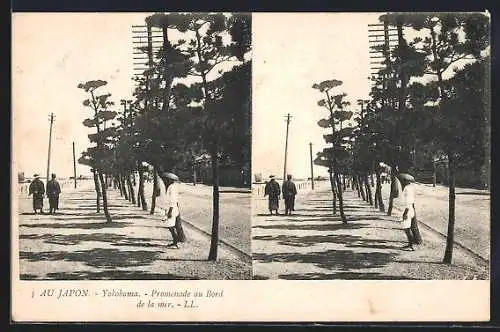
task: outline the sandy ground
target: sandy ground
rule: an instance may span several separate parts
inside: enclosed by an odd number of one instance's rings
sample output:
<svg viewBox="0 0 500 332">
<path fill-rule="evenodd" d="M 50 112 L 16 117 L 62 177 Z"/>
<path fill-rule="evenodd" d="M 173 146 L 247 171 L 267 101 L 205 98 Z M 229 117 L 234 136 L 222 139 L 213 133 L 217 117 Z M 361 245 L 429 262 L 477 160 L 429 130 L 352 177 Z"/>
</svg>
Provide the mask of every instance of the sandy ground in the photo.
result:
<svg viewBox="0 0 500 332">
<path fill-rule="evenodd" d="M 254 213 L 252 239 L 254 279 L 474 279 L 489 279 L 488 264 L 473 257 L 458 247 L 454 249 L 453 264 L 449 266 L 442 263 L 445 246 L 444 239 L 438 235 L 421 228 L 424 243 L 413 252 L 400 249 L 406 244 L 406 238 L 396 217 L 389 217 L 358 198 L 356 193 L 350 190 L 345 191 L 345 211 L 348 218 L 348 225 L 342 224 L 339 215 L 332 215 L 331 196 L 328 187 L 324 186 L 320 189 L 304 193 L 297 198 L 295 216 L 268 216 L 267 201 L 261 197 L 254 197 L 253 202 Z M 489 238 L 480 239 L 489 244 Z M 478 220 L 469 220 L 472 224 Z"/>
<path fill-rule="evenodd" d="M 110 211 L 113 217 L 113 223 L 106 223 L 103 213 L 95 213 L 95 194 L 91 185 L 75 190 L 66 190 L 61 197 L 60 210 L 56 215 L 34 215 L 31 210 L 31 200 L 24 195 L 19 198 L 20 215 L 19 222 L 19 250 L 21 279 L 131 279 L 209 279 L 213 280 L 230 279 L 251 279 L 251 264 L 220 246 L 218 262 L 207 262 L 210 243 L 209 237 L 185 224 L 185 229 L 188 240 L 180 249 L 172 249 L 166 246 L 171 243 L 171 234 L 162 224 L 159 216 L 152 216 L 120 197 L 119 192 L 112 190 L 108 191 L 110 198 Z"/>
</svg>

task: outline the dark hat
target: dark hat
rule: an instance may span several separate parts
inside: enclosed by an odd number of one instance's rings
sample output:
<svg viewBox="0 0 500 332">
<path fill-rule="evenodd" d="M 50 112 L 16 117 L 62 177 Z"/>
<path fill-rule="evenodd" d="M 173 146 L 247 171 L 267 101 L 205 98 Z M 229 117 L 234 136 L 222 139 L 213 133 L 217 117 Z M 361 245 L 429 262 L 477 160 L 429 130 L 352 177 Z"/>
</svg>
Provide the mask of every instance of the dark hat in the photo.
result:
<svg viewBox="0 0 500 332">
<path fill-rule="evenodd" d="M 415 180 L 413 176 L 407 173 L 399 173 L 397 177 L 401 180 L 405 180 L 411 182 L 415 182 Z"/>
<path fill-rule="evenodd" d="M 177 181 L 179 180 L 178 176 L 172 173 L 168 172 L 165 172 L 161 174 L 166 178 L 173 179 L 171 180 Z"/>
<path fill-rule="evenodd" d="M 270 175 L 269 177 L 270 179 L 274 179 L 276 177 L 274 175 Z"/>
<path fill-rule="evenodd" d="M 37 173 L 36 173 L 32 176 L 35 178 L 39 178 L 41 176 Z"/>
</svg>

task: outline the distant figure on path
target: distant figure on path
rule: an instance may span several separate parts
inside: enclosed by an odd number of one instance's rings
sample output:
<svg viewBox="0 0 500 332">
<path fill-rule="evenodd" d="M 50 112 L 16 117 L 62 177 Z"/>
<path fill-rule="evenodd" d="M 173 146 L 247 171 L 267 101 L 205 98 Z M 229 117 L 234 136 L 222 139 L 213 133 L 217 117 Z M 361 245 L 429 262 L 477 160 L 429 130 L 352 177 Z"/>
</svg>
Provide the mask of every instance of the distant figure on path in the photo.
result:
<svg viewBox="0 0 500 332">
<path fill-rule="evenodd" d="M 288 174 L 290 175 L 287 175 L 287 181 L 284 182 L 282 188 L 282 192 L 284 200 L 285 206 L 285 215 L 291 215 L 294 210 L 295 197 L 297 194 L 297 190 L 295 184 L 292 180 L 292 175 Z"/>
<path fill-rule="evenodd" d="M 179 236 L 176 229 L 176 220 L 179 215 L 179 209 L 178 205 L 179 197 L 177 185 L 176 183 L 179 179 L 175 174 L 166 172 L 165 173 L 161 173 L 160 177 L 164 183 L 165 187 L 165 195 L 159 196 L 163 198 L 163 206 L 165 209 L 165 214 L 162 219 L 164 221 L 172 236 L 173 241 L 174 242 L 167 247 L 172 247 L 178 249 Z"/>
<path fill-rule="evenodd" d="M 264 196 L 268 196 L 268 205 L 271 216 L 273 213 L 273 211 L 276 211 L 276 215 L 279 215 L 278 209 L 279 209 L 280 185 L 275 181 L 275 176 L 271 175 L 270 177 L 270 181 L 266 183 Z"/>
<path fill-rule="evenodd" d="M 404 230 L 408 240 L 408 245 L 404 246 L 403 249 L 408 249 L 414 251 L 413 244 L 416 244 L 416 240 L 413 233 L 412 234 L 411 225 L 412 220 L 415 216 L 415 210 L 414 206 L 415 200 L 415 191 L 413 183 L 415 181 L 414 177 L 409 174 L 402 173 L 398 175 L 398 177 L 401 183 L 403 189 L 402 191 L 402 195 L 404 211 L 402 217 L 402 227 Z"/>
<path fill-rule="evenodd" d="M 49 200 L 49 214 L 55 213 L 57 209 L 58 211 L 59 200 L 59 196 L 61 192 L 61 189 L 59 184 L 57 180 L 56 179 L 56 174 L 53 173 L 51 176 L 51 180 L 47 183 L 47 196 Z"/>
<path fill-rule="evenodd" d="M 35 214 L 36 214 L 38 209 L 39 209 L 41 214 L 43 214 L 43 199 L 45 192 L 44 184 L 43 183 L 40 179 L 40 178 L 39 174 L 35 174 L 33 175 L 34 179 L 29 186 L 29 192 L 28 196 L 33 194 L 33 209 Z"/>
</svg>

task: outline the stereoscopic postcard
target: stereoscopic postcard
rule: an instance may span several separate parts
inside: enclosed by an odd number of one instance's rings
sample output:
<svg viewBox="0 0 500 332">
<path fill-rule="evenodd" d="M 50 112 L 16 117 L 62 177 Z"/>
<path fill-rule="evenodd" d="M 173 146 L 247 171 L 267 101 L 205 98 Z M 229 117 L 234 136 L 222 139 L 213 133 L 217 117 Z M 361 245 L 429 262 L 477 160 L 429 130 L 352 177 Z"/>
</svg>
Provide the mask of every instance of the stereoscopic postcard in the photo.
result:
<svg viewBox="0 0 500 332">
<path fill-rule="evenodd" d="M 215 13 L 181 12 L 93 13 L 12 13 L 12 247 L 12 322 L 438 322 L 484 322 L 490 320 L 490 78 L 491 66 L 490 17 L 488 12 L 416 13 Z"/>
</svg>

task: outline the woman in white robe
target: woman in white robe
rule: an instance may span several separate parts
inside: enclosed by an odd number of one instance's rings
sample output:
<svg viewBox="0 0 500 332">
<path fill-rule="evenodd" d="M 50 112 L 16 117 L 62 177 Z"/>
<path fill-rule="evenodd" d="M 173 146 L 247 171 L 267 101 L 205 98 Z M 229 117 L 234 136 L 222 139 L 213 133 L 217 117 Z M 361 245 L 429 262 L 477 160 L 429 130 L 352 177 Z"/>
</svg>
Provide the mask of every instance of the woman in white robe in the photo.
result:
<svg viewBox="0 0 500 332">
<path fill-rule="evenodd" d="M 178 235 L 175 227 L 176 219 L 179 215 L 179 207 L 178 209 L 179 196 L 177 184 L 178 178 L 175 174 L 171 173 L 163 173 L 161 176 L 165 186 L 165 195 L 162 195 L 163 198 L 162 205 L 164 208 L 164 214 L 162 218 L 166 226 L 169 230 L 171 234 L 173 239 L 173 243 L 168 246 L 173 247 L 178 249 L 179 236 Z"/>
</svg>

